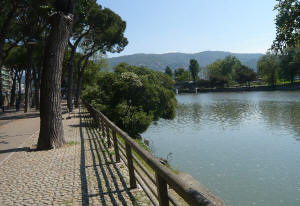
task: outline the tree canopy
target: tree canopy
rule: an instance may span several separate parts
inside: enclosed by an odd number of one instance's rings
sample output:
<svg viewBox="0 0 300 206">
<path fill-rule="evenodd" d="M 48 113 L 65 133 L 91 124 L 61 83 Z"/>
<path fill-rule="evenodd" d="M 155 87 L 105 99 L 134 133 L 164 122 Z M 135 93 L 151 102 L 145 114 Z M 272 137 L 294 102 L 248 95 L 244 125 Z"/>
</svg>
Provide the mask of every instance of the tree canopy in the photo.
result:
<svg viewBox="0 0 300 206">
<path fill-rule="evenodd" d="M 230 56 L 226 56 L 223 60 L 220 59 L 207 66 L 209 78 L 211 82 L 211 84 L 216 86 L 219 87 L 224 87 L 225 84 L 229 85 L 228 84 L 233 81 L 236 80 L 236 71 L 242 67 L 242 64 L 236 57 L 228 55 Z"/>
<path fill-rule="evenodd" d="M 276 16 L 275 22 L 276 26 L 276 37 L 273 43 L 272 47 L 273 49 L 282 51 L 282 49 L 284 49 L 288 47 L 299 47 L 300 45 L 300 4 L 299 0 L 275 0 L 277 1 L 277 3 L 274 9 L 278 12 Z"/>
<path fill-rule="evenodd" d="M 198 77 L 198 73 L 200 72 L 200 67 L 198 61 L 194 59 L 191 59 L 190 61 L 189 70 L 192 76 L 194 82 L 196 81 Z"/>
<path fill-rule="evenodd" d="M 176 82 L 183 82 L 190 81 L 192 80 L 192 76 L 190 71 L 188 70 L 183 69 L 185 68 L 179 68 L 175 70 L 175 78 Z"/>
<path fill-rule="evenodd" d="M 235 72 L 235 81 L 239 83 L 240 84 L 246 84 L 247 82 L 248 86 L 250 86 L 250 82 L 254 81 L 255 79 L 256 81 L 256 73 L 252 70 L 254 69 L 251 69 L 246 66 L 242 65 L 242 66 L 236 69 Z"/>
<path fill-rule="evenodd" d="M 172 78 L 173 76 L 173 71 L 172 70 L 168 65 L 165 70 L 165 74 L 166 74 Z"/>
<path fill-rule="evenodd" d="M 279 73 L 280 65 L 278 56 L 269 52 L 267 54 L 260 58 L 260 59 L 258 62 L 258 74 L 270 85 L 274 87 L 275 86 L 279 76 Z"/>
<path fill-rule="evenodd" d="M 121 128 L 128 132 L 131 136 L 136 137 L 147 129 L 152 121 L 156 121 L 160 118 L 169 119 L 173 119 L 175 116 L 177 103 L 173 89 L 174 81 L 168 76 L 160 72 L 156 72 L 147 68 L 132 66 L 122 63 L 116 67 L 114 72 L 103 72 L 100 76 L 96 84 L 88 86 L 83 92 L 83 97 L 94 106 L 101 111 L 113 121 Z"/>
</svg>

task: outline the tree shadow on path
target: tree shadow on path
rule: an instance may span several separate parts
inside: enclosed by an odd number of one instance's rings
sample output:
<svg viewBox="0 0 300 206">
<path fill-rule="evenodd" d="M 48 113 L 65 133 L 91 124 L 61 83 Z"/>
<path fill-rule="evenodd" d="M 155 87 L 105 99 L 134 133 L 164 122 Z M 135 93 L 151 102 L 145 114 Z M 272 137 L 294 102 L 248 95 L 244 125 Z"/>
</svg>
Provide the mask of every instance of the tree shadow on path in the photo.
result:
<svg viewBox="0 0 300 206">
<path fill-rule="evenodd" d="M 19 115 L 21 114 L 9 116 L 4 116 L 0 117 L 0 120 L 15 120 L 22 119 L 31 118 L 35 118 L 40 116 L 39 113 L 26 113 L 24 114 L 23 114 Z"/>
<path fill-rule="evenodd" d="M 0 150 L 0 154 L 8 153 L 15 152 L 31 151 L 30 147 L 23 147 L 21 148 L 14 148 L 10 149 Z"/>
<path fill-rule="evenodd" d="M 82 127 L 80 128 L 81 138 L 81 171 L 82 193 L 82 201 L 83 205 L 89 205 L 91 200 L 88 198 L 94 198 L 99 197 L 101 205 L 125 205 L 123 206 L 132 205 L 138 205 L 126 182 L 117 165 L 110 154 L 107 148 L 102 140 L 100 135 L 96 128 L 93 126 L 92 121 L 88 114 L 83 115 L 84 120 L 80 119 L 80 121 L 85 127 L 87 136 L 85 139 L 83 136 Z M 96 179 L 97 183 L 96 194 L 94 191 L 93 193 L 88 191 L 88 184 L 86 174 L 86 169 L 90 169 L 88 168 L 93 169 Z M 86 165 L 85 156 L 85 152 L 90 154 L 92 158 L 92 165 Z M 88 141 L 87 145 L 89 145 L 89 148 L 85 148 L 84 141 Z"/>
</svg>

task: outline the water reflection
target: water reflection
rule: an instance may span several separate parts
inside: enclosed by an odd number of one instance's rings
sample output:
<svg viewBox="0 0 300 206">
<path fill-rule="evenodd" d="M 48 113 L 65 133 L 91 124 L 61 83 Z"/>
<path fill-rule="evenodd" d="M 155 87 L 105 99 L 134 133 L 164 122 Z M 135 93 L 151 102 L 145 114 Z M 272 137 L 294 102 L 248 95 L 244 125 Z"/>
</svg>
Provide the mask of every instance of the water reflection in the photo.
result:
<svg viewBox="0 0 300 206">
<path fill-rule="evenodd" d="M 226 101 L 222 100 L 218 101 L 208 101 L 208 103 L 204 103 L 203 101 L 187 102 L 186 101 L 180 102 L 177 111 L 177 116 L 175 120 L 168 123 L 176 126 L 181 125 L 189 124 L 193 123 L 194 128 L 200 129 L 204 125 L 217 125 L 225 129 L 229 128 L 231 129 L 238 128 L 243 123 L 250 121 L 254 121 L 258 122 L 262 121 L 267 124 L 268 129 L 283 129 L 288 130 L 293 133 L 296 139 L 300 140 L 300 102 L 296 101 L 262 101 L 256 101 L 258 100 L 252 101 L 248 99 L 229 99 Z"/>
<path fill-rule="evenodd" d="M 151 141 L 151 147 L 157 156 L 166 158 L 168 153 L 173 152 L 172 166 L 178 169 L 189 173 L 215 193 L 225 200 L 226 204 L 231 206 L 270 205 L 274 206 L 285 205 L 300 205 L 299 192 L 300 188 L 300 141 L 294 141 L 300 138 L 300 92 L 246 92 L 244 93 L 216 93 L 193 95 L 185 95 L 177 96 L 179 105 L 176 118 L 172 120 L 159 120 L 156 125 L 152 125 L 143 135 Z"/>
<path fill-rule="evenodd" d="M 259 111 L 261 115 L 269 127 L 269 129 L 279 129 L 288 130 L 293 133 L 296 139 L 300 141 L 300 106 L 299 102 L 279 102 L 281 103 L 275 102 L 263 102 L 259 103 Z"/>
</svg>

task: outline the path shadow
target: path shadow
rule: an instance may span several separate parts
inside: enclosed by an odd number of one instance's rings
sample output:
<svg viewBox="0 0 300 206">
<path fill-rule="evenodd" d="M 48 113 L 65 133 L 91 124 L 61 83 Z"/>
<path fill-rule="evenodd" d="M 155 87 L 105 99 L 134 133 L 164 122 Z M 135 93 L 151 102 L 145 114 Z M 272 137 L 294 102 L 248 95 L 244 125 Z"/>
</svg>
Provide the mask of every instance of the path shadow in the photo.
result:
<svg viewBox="0 0 300 206">
<path fill-rule="evenodd" d="M 86 163 L 85 162 L 85 140 L 83 135 L 82 126 L 80 126 L 80 130 L 81 148 L 81 153 L 80 170 L 81 187 L 82 195 L 82 205 L 85 206 L 89 205 L 88 190 L 87 180 L 85 168 Z M 80 125 L 82 125 L 82 120 L 81 109 L 79 106 L 80 121 Z"/>
<path fill-rule="evenodd" d="M 30 147 L 24 147 L 20 148 L 15 148 L 3 150 L 0 150 L 0 154 L 8 153 L 15 152 L 19 152 L 28 151 L 26 152 L 30 151 Z"/>
<path fill-rule="evenodd" d="M 6 141 L 0 141 L 0 144 L 8 144 L 8 142 Z"/>
<path fill-rule="evenodd" d="M 0 112 L 0 118 L 2 116 L 6 116 L 7 114 L 16 113 L 17 112 L 15 108 L 11 107 L 10 109 L 5 109 L 5 112 Z M 22 112 L 23 111 L 24 111 L 23 107 L 22 109 L 18 110 Z"/>
<path fill-rule="evenodd" d="M 82 122 L 79 124 L 68 125 L 71 127 L 78 128 L 78 127 L 82 127 L 87 128 L 85 127 L 89 127 L 91 126 L 86 123 L 86 122 Z"/>
<path fill-rule="evenodd" d="M 130 188 L 128 187 L 124 178 L 116 164 L 115 160 L 113 158 L 96 128 L 93 125 L 92 119 L 86 115 L 85 122 L 90 125 L 87 128 L 87 133 L 89 140 L 90 146 L 90 150 L 93 160 L 93 168 L 95 172 L 97 179 L 99 194 L 91 194 L 90 197 L 95 196 L 99 196 L 103 205 L 107 205 L 105 200 L 104 196 L 109 196 L 110 202 L 108 205 L 128 205 L 129 201 L 130 201 L 132 205 L 138 205 L 133 195 L 130 191 Z M 85 167 L 91 167 L 90 165 Z M 105 189 L 108 192 L 104 192 Z M 114 196 L 115 193 L 117 197 Z M 127 198 L 124 195 L 126 194 Z M 103 180 L 101 183 L 101 179 Z M 119 200 L 117 203 L 117 199 Z"/>
<path fill-rule="evenodd" d="M 0 117 L 0 120 L 13 120 L 22 119 L 31 118 L 35 118 L 40 116 L 39 113 L 24 113 L 26 114 L 7 116 Z"/>
</svg>

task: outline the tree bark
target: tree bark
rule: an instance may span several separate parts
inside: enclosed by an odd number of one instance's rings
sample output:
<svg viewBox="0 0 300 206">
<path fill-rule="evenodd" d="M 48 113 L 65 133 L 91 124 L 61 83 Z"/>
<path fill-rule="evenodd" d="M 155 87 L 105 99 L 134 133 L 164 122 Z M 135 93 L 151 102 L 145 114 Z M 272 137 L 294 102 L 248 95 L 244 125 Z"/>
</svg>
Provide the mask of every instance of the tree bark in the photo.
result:
<svg viewBox="0 0 300 206">
<path fill-rule="evenodd" d="M 30 97 L 30 93 L 31 77 L 31 69 L 27 69 L 25 72 L 25 100 L 24 113 L 27 113 L 29 111 L 30 107 L 30 103 L 29 101 Z"/>
<path fill-rule="evenodd" d="M 68 90 L 67 103 L 69 111 L 70 112 L 74 111 L 73 110 L 73 89 L 74 73 L 75 59 L 76 47 L 74 46 L 72 47 L 71 56 L 69 62 L 69 68 L 68 85 Z"/>
<path fill-rule="evenodd" d="M 78 107 L 79 105 L 79 104 L 81 93 L 82 82 L 84 71 L 87 66 L 89 58 L 92 54 L 88 54 L 90 55 L 86 55 L 82 57 L 81 58 L 78 63 L 78 73 L 77 84 L 75 100 L 75 106 Z M 81 64 L 84 59 L 84 63 L 82 67 Z"/>
<path fill-rule="evenodd" d="M 21 91 L 21 80 L 23 72 L 24 71 L 18 71 L 16 74 L 17 79 L 18 83 L 18 96 L 16 100 L 16 109 L 18 112 L 20 108 L 21 98 L 22 98 L 21 94 L 22 96 Z"/>
<path fill-rule="evenodd" d="M 58 12 L 53 14 L 51 18 L 51 29 L 50 33 L 45 50 L 44 64 L 42 74 L 41 88 L 40 107 L 40 131 L 37 148 L 41 150 L 44 149 L 51 149 L 60 147 L 65 144 L 64 134 L 62 122 L 61 103 L 61 88 L 62 68 L 62 64 L 64 56 L 66 46 L 69 38 L 72 26 L 73 15 L 67 15 L 62 12 Z"/>
<path fill-rule="evenodd" d="M 34 99 L 33 103 L 34 101 L 33 107 L 37 108 L 35 109 L 38 110 L 39 110 L 40 106 L 39 99 L 40 101 L 40 82 L 39 73 L 39 69 L 38 67 L 34 67 L 33 70 L 33 74 L 34 90 Z"/>
<path fill-rule="evenodd" d="M 21 80 L 23 73 L 23 71 L 20 71 L 18 75 L 17 73 L 18 87 L 18 99 L 21 103 L 21 97 L 22 99 L 21 94 L 22 96 L 21 92 L 21 88 L 22 90 L 21 86 L 22 86 Z"/>
<path fill-rule="evenodd" d="M 75 106 L 78 107 L 79 107 L 79 104 L 81 92 L 82 77 L 81 74 L 79 77 L 78 75 L 77 84 L 76 90 L 75 101 Z"/>
<path fill-rule="evenodd" d="M 12 106 L 16 105 L 15 104 L 16 97 L 15 99 L 16 95 L 16 74 L 13 74 L 13 79 L 12 77 L 13 81 L 11 92 L 10 101 L 10 105 Z"/>
<path fill-rule="evenodd" d="M 67 103 L 69 111 L 70 112 L 74 111 L 73 110 L 73 89 L 74 73 L 76 57 L 76 51 L 79 44 L 83 37 L 84 38 L 89 32 L 89 30 L 80 35 L 74 43 L 72 46 L 72 44 L 69 40 L 69 45 L 71 48 L 71 55 L 69 61 L 69 68 L 68 85 L 68 96 Z"/>
</svg>

